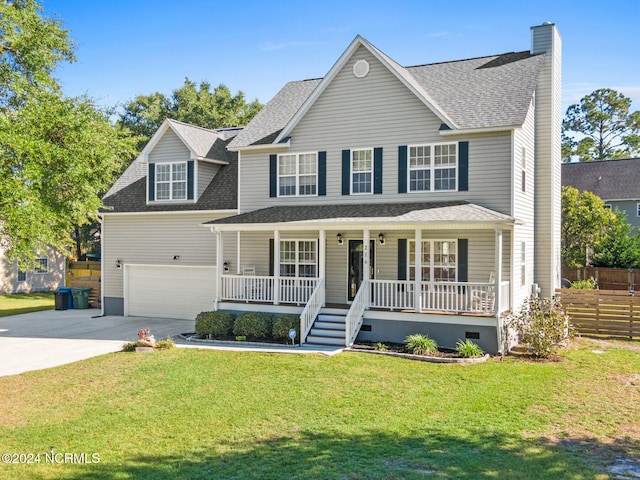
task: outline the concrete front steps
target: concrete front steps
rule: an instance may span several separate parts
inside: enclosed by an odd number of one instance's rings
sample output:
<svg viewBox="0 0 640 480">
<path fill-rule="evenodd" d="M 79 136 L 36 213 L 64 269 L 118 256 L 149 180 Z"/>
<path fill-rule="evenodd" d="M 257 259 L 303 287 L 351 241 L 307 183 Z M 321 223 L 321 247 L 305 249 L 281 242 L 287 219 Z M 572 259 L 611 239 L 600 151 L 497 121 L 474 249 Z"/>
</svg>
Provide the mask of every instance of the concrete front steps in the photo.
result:
<svg viewBox="0 0 640 480">
<path fill-rule="evenodd" d="M 346 314 L 342 312 L 336 312 L 332 311 L 326 312 L 321 311 L 315 321 L 310 333 L 307 337 L 306 344 L 315 345 L 345 347 L 345 320 Z"/>
</svg>

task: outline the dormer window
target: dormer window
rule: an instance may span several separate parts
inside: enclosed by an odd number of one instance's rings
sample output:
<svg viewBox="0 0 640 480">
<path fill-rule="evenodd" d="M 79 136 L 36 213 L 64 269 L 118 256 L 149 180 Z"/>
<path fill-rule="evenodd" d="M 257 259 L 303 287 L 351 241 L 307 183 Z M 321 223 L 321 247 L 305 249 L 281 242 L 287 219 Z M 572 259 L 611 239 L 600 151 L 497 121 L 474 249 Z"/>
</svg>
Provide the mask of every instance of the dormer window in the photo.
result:
<svg viewBox="0 0 640 480">
<path fill-rule="evenodd" d="M 166 200 L 187 200 L 187 162 L 177 162 L 175 163 L 157 163 L 155 166 L 155 191 L 156 193 L 155 200 L 159 201 Z"/>
</svg>

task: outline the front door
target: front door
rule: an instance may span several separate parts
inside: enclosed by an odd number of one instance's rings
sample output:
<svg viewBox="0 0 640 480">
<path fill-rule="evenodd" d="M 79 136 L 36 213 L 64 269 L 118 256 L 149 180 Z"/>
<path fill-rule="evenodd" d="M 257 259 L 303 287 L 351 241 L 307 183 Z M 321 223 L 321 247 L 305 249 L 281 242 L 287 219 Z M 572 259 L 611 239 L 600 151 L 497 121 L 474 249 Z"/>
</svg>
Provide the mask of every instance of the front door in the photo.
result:
<svg viewBox="0 0 640 480">
<path fill-rule="evenodd" d="M 356 295 L 359 288 L 364 278 L 363 265 L 364 251 L 363 244 L 363 240 L 348 240 L 348 281 L 347 285 L 348 293 L 348 301 L 352 301 Z M 369 251 L 370 259 L 369 278 L 373 280 L 375 269 L 375 258 L 374 254 L 375 240 L 371 240 Z"/>
</svg>

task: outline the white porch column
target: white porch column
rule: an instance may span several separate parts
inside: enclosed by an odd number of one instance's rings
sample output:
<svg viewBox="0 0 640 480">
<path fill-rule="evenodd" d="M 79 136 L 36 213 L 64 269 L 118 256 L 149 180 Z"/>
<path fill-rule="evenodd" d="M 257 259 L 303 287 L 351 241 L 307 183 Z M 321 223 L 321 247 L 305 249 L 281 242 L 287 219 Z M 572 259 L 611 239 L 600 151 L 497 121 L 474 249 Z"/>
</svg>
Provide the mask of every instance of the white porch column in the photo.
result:
<svg viewBox="0 0 640 480">
<path fill-rule="evenodd" d="M 221 301 L 222 291 L 222 285 L 223 259 L 223 248 L 222 233 L 212 228 L 212 232 L 216 235 L 216 281 L 215 310 L 217 310 L 219 302 Z"/>
<path fill-rule="evenodd" d="M 325 286 L 326 290 L 326 280 L 325 278 L 326 274 L 326 230 L 320 230 L 319 234 L 318 257 L 319 268 L 318 275 L 319 279 L 325 279 Z M 326 305 L 323 303 L 323 307 Z"/>
<path fill-rule="evenodd" d="M 367 229 L 363 231 L 363 281 L 370 278 L 370 231 Z"/>
<path fill-rule="evenodd" d="M 496 224 L 495 231 L 495 272 L 496 270 L 495 279 L 495 312 L 498 316 L 500 313 L 500 304 L 501 300 L 500 295 L 501 293 L 500 288 L 502 279 L 503 247 L 503 233 L 502 226 Z"/>
<path fill-rule="evenodd" d="M 416 313 L 420 313 L 422 308 L 422 293 L 421 289 L 422 283 L 422 229 L 415 229 L 415 260 L 414 299 L 414 307 Z"/>
<path fill-rule="evenodd" d="M 502 324 L 500 307 L 501 303 L 501 293 L 502 269 L 503 241 L 503 235 L 502 226 L 496 224 L 495 229 L 495 266 L 496 270 L 495 281 L 495 291 L 494 295 L 497 332 L 497 343 L 499 352 L 503 350 L 502 339 L 502 334 L 503 326 Z"/>
<path fill-rule="evenodd" d="M 274 230 L 274 250 L 273 254 L 274 262 L 274 281 L 273 302 L 275 305 L 279 304 L 280 298 L 280 257 L 279 253 L 280 247 L 280 230 Z"/>
</svg>

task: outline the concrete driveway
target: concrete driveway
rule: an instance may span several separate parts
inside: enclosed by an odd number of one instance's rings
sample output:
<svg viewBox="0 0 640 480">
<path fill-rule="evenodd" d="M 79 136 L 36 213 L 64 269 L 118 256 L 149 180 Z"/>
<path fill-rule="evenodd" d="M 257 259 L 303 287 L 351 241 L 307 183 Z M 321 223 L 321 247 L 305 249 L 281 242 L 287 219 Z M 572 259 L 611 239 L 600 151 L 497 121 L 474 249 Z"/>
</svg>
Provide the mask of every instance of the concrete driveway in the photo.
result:
<svg viewBox="0 0 640 480">
<path fill-rule="evenodd" d="M 138 328 L 149 328 L 157 340 L 182 333 L 193 331 L 195 321 L 138 317 L 124 317 L 112 316 L 100 317 L 100 309 L 58 311 L 50 310 L 6 317 L 0 317 L 0 376 L 11 375 L 33 370 L 53 367 L 104 354 L 119 351 L 124 343 L 137 339 Z"/>
</svg>

